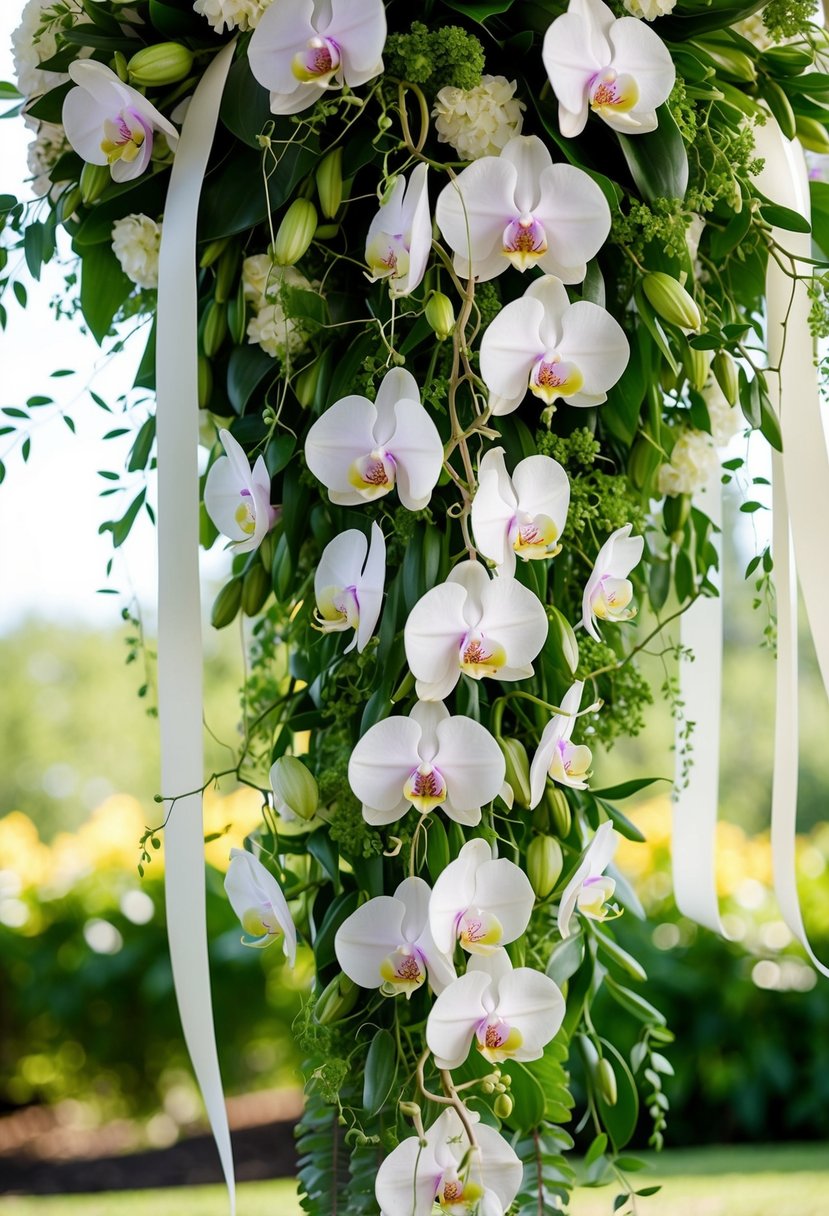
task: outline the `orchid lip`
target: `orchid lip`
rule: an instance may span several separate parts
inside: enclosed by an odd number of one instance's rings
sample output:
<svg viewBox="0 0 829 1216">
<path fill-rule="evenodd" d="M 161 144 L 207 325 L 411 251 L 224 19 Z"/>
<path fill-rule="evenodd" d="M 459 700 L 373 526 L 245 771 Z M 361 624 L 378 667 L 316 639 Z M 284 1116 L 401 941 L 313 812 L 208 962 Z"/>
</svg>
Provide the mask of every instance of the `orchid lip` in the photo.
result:
<svg viewBox="0 0 829 1216">
<path fill-rule="evenodd" d="M 388 493 L 394 486 L 396 479 L 396 465 L 393 455 L 379 448 L 354 461 L 349 470 L 348 477 L 350 484 L 368 501 Z"/>
<path fill-rule="evenodd" d="M 639 88 L 634 78 L 626 74 L 619 74 L 614 68 L 606 68 L 595 75 L 590 83 L 589 96 L 591 108 L 600 112 L 605 109 L 626 113 L 634 108 L 639 99 Z"/>
<path fill-rule="evenodd" d="M 517 269 L 523 271 L 536 264 L 539 258 L 547 252 L 548 246 L 545 229 L 541 223 L 530 213 L 526 213 L 509 222 L 504 230 L 502 240 L 503 253 Z"/>
<path fill-rule="evenodd" d="M 327 84 L 340 66 L 341 58 L 339 45 L 331 38 L 316 36 L 308 40 L 306 51 L 297 53 L 293 60 L 292 71 L 295 78 L 305 83 Z"/>
<path fill-rule="evenodd" d="M 506 663 L 506 654 L 501 646 L 488 640 L 480 633 L 470 631 L 462 641 L 459 659 L 462 670 L 474 679 L 480 679 L 486 676 L 495 676 Z"/>
<path fill-rule="evenodd" d="M 447 794 L 447 787 L 446 782 L 441 773 L 430 765 L 423 763 L 411 773 L 404 786 L 404 796 L 414 806 L 424 814 L 438 806 L 445 801 Z"/>
</svg>

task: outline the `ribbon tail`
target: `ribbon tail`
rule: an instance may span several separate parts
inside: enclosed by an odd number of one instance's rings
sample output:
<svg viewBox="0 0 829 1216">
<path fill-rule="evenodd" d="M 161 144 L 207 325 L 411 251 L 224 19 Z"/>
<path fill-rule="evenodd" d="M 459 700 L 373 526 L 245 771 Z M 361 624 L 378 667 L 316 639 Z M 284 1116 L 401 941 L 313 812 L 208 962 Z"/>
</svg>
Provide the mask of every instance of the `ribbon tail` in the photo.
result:
<svg viewBox="0 0 829 1216">
<path fill-rule="evenodd" d="M 158 656 L 162 788 L 166 797 L 174 797 L 165 834 L 166 902 L 170 956 L 183 1033 L 217 1146 L 229 1194 L 231 1215 L 235 1212 L 234 1168 L 213 1023 L 207 943 L 202 794 L 175 797 L 203 785 L 202 643 L 198 554 L 199 546 L 196 239 L 199 198 L 216 127 L 223 89 L 235 47 L 231 42 L 211 62 L 192 99 L 177 148 L 166 201 L 159 264 L 157 351 L 158 534 L 159 559 Z"/>
</svg>

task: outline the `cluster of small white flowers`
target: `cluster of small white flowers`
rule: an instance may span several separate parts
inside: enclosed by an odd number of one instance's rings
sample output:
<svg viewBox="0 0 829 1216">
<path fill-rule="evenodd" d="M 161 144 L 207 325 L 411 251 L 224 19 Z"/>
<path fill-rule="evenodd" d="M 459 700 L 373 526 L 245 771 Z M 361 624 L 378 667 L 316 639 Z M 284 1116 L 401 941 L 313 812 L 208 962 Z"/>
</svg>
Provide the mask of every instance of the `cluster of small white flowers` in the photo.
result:
<svg viewBox="0 0 829 1216">
<path fill-rule="evenodd" d="M 742 424 L 742 416 L 738 407 L 730 405 L 716 381 L 712 379 L 705 389 L 703 393 L 708 411 L 713 442 L 717 448 L 725 447 L 740 429 Z"/>
<path fill-rule="evenodd" d="M 663 464 L 659 469 L 657 483 L 659 493 L 667 496 L 691 495 L 705 485 L 718 464 L 718 460 L 714 440 L 711 435 L 696 429 L 689 428 L 682 431 L 676 441 L 672 451 L 670 463 Z"/>
<path fill-rule="evenodd" d="M 243 32 L 255 28 L 266 8 L 268 8 L 272 0 L 194 0 L 194 12 L 205 17 L 216 33 L 238 29 Z"/>
<path fill-rule="evenodd" d="M 161 233 L 161 226 L 147 215 L 133 214 L 115 222 L 112 229 L 112 248 L 124 272 L 131 281 L 141 288 L 155 288 L 158 284 L 158 268 Z"/>
<path fill-rule="evenodd" d="M 515 81 L 509 82 L 505 77 L 484 75 L 480 85 L 470 90 L 446 86 L 438 92 L 434 112 L 439 142 L 452 144 L 462 159 L 471 161 L 484 156 L 497 156 L 509 140 L 522 132 L 524 103 L 514 96 L 517 86 Z"/>
<path fill-rule="evenodd" d="M 247 335 L 250 343 L 259 345 L 271 356 L 280 358 L 299 352 L 307 344 L 307 336 L 298 321 L 286 314 L 281 298 L 282 285 L 310 290 L 314 286 L 294 267 L 277 268 L 267 254 L 245 258 L 242 275 L 244 296 L 253 306 L 255 313 L 248 324 Z"/>
<path fill-rule="evenodd" d="M 27 153 L 28 168 L 32 176 L 30 186 L 33 193 L 38 197 L 47 195 L 54 186 L 48 175 L 60 156 L 68 148 L 63 125 L 42 122 L 38 124 L 35 138 L 29 145 Z"/>
<path fill-rule="evenodd" d="M 41 70 L 40 64 L 53 56 L 57 49 L 55 33 L 50 30 L 45 31 L 40 37 L 35 37 L 43 22 L 43 13 L 49 7 L 48 0 L 28 0 L 22 11 L 20 24 L 12 34 L 13 64 L 18 90 L 27 99 L 42 94 L 68 80 L 67 74 Z M 92 51 L 86 50 L 82 54 L 87 55 Z"/>
<path fill-rule="evenodd" d="M 625 7 L 632 16 L 642 18 L 649 21 L 653 21 L 659 17 L 664 16 L 672 12 L 677 0 L 624 0 Z"/>
</svg>

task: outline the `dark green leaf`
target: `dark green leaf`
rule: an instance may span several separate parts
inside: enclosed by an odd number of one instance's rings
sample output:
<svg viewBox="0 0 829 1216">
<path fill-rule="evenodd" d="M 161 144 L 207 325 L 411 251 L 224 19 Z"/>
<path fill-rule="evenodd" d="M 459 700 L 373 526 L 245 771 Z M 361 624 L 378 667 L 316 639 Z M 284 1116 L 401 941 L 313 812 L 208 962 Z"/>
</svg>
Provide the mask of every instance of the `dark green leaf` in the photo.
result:
<svg viewBox="0 0 829 1216">
<path fill-rule="evenodd" d="M 308 835 L 306 843 L 307 851 L 319 862 L 328 876 L 336 884 L 339 880 L 339 861 L 338 850 L 325 828 L 321 828 Z"/>
<path fill-rule="evenodd" d="M 603 1039 L 602 1044 L 603 1055 L 612 1066 L 616 1077 L 617 1091 L 617 1099 L 614 1105 L 609 1105 L 597 1088 L 595 1096 L 601 1122 L 609 1135 L 614 1147 L 617 1152 L 627 1144 L 635 1131 L 639 1109 L 639 1100 L 636 1085 L 626 1061 L 612 1044 Z"/>
<path fill-rule="evenodd" d="M 646 202 L 654 202 L 659 199 L 683 199 L 687 190 L 689 174 L 688 160 L 684 142 L 667 103 L 657 109 L 659 126 L 653 133 L 630 136 L 617 133 L 618 139 L 636 187 Z"/>
<path fill-rule="evenodd" d="M 259 149 L 258 136 L 273 119 L 270 109 L 268 90 L 256 81 L 251 72 L 247 56 L 242 56 L 231 67 L 223 95 L 220 113 L 221 120 L 231 133 L 250 146 Z"/>
<path fill-rule="evenodd" d="M 759 209 L 759 213 L 763 220 L 775 227 L 788 231 L 799 233 L 808 233 L 812 231 L 810 222 L 800 213 L 787 207 L 772 203 L 762 203 Z"/>
<path fill-rule="evenodd" d="M 375 1115 L 383 1107 L 390 1095 L 396 1079 L 398 1066 L 398 1055 L 394 1038 L 388 1030 L 380 1029 L 376 1033 L 370 1045 L 366 1058 L 363 1088 L 363 1105 L 368 1114 Z"/>
<path fill-rule="evenodd" d="M 611 800 L 623 800 L 659 781 L 668 780 L 663 778 L 639 778 L 614 785 L 614 786 L 591 790 L 592 795 Z"/>
<path fill-rule="evenodd" d="M 100 345 L 110 330 L 116 313 L 133 289 L 133 284 L 124 273 L 109 244 L 90 247 L 81 261 L 81 283 L 80 298 L 83 315 L 94 337 Z"/>
<path fill-rule="evenodd" d="M 155 438 L 156 430 L 156 423 L 155 416 L 149 416 L 142 425 L 131 448 L 129 460 L 127 466 L 128 472 L 135 472 L 146 468 Z"/>
<path fill-rule="evenodd" d="M 62 123 L 62 113 L 64 100 L 71 88 L 76 87 L 70 81 L 51 90 L 36 101 L 27 107 L 27 114 L 41 121 L 57 124 Z"/>
<path fill-rule="evenodd" d="M 257 345 L 246 345 L 233 348 L 228 362 L 227 383 L 228 397 L 233 407 L 239 414 L 243 414 L 251 397 L 264 380 L 276 374 L 276 366 L 273 358 Z"/>
<path fill-rule="evenodd" d="M 133 52 L 141 50 L 141 44 L 137 40 L 121 34 L 115 35 L 102 32 L 94 23 L 82 23 L 68 28 L 61 28 L 61 38 L 65 41 L 83 47 L 111 52 L 122 51 L 129 60 Z"/>
<path fill-rule="evenodd" d="M 601 798 L 595 798 L 618 831 L 626 838 L 637 843 L 643 843 L 646 838 L 642 833 L 617 807 Z"/>
<path fill-rule="evenodd" d="M 544 1092 L 528 1066 L 513 1060 L 501 1065 L 501 1070 L 511 1078 L 510 1092 L 514 1105 L 511 1115 L 505 1121 L 509 1127 L 522 1131 L 530 1131 L 541 1123 L 545 1116 L 545 1097 Z"/>
</svg>

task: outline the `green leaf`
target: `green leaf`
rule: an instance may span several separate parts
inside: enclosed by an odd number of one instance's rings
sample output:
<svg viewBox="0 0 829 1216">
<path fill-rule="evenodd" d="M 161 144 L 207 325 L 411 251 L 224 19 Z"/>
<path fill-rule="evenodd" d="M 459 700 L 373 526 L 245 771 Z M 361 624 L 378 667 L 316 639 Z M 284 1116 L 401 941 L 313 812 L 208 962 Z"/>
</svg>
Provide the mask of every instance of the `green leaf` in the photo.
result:
<svg viewBox="0 0 829 1216">
<path fill-rule="evenodd" d="M 275 170 L 269 177 L 267 193 L 262 178 L 262 152 L 245 146 L 235 146 L 228 155 L 217 162 L 205 179 L 199 215 L 199 236 L 201 241 L 211 241 L 245 231 L 263 221 L 269 212 L 280 207 L 292 193 L 299 180 L 313 168 L 317 160 L 317 149 L 311 145 L 292 143 L 282 152 Z M 243 190 L 228 190 L 229 181 L 250 183 L 250 187 Z"/>
<path fill-rule="evenodd" d="M 510 1061 L 501 1065 L 501 1071 L 511 1078 L 510 1091 L 514 1104 L 511 1114 L 504 1122 L 515 1130 L 530 1131 L 541 1123 L 545 1116 L 545 1094 L 540 1084 L 532 1074 L 529 1067 L 516 1061 Z"/>
<path fill-rule="evenodd" d="M 810 181 L 810 190 L 812 226 L 813 238 L 820 250 L 825 256 L 829 256 L 829 183 L 816 181 Z"/>
<path fill-rule="evenodd" d="M 605 958 L 623 969 L 634 979 L 643 983 L 647 978 L 647 974 L 641 964 L 610 937 L 596 929 L 594 935 L 599 951 Z"/>
<path fill-rule="evenodd" d="M 717 0 L 716 3 L 707 4 L 701 11 L 675 13 L 655 23 L 655 27 L 661 36 L 670 39 L 684 40 L 714 30 L 719 30 L 736 23 L 757 12 L 764 7 L 768 0 Z"/>
<path fill-rule="evenodd" d="M 247 57 L 243 55 L 232 66 L 229 72 L 222 99 L 220 114 L 221 121 L 232 134 L 250 146 L 259 149 L 258 136 L 273 119 L 270 110 L 268 91 L 252 76 Z"/>
<path fill-rule="evenodd" d="M 431 816 L 428 823 L 427 848 L 426 853 L 427 867 L 431 878 L 434 883 L 450 862 L 449 842 L 445 827 L 440 819 L 435 816 Z"/>
<path fill-rule="evenodd" d="M 14 100 L 18 99 L 22 96 L 14 84 L 7 82 L 0 82 L 0 100 Z"/>
<path fill-rule="evenodd" d="M 133 38 L 123 35 L 115 35 L 102 32 L 94 23 L 82 23 L 68 28 L 61 28 L 60 37 L 65 41 L 82 47 L 112 52 L 121 51 L 129 58 L 133 52 L 141 49 L 141 45 Z"/>
<path fill-rule="evenodd" d="M 62 118 L 63 103 L 71 88 L 76 87 L 70 81 L 51 90 L 27 107 L 27 114 L 41 121 L 57 124 L 61 124 Z"/>
<path fill-rule="evenodd" d="M 595 1137 L 584 1156 L 584 1165 L 587 1169 L 592 1165 L 605 1153 L 608 1143 L 608 1137 L 606 1133 L 601 1133 Z"/>
<path fill-rule="evenodd" d="M 611 1063 L 616 1076 L 617 1090 L 617 1099 L 614 1105 L 610 1106 L 596 1088 L 595 1097 L 601 1122 L 608 1133 L 614 1149 L 618 1152 L 629 1142 L 635 1130 L 639 1111 L 639 1100 L 636 1085 L 627 1063 L 615 1047 L 606 1040 L 602 1039 L 603 1056 Z"/>
<path fill-rule="evenodd" d="M 667 103 L 659 107 L 657 111 L 659 126 L 655 132 L 630 137 L 617 132 L 618 139 L 633 180 L 645 201 L 652 202 L 662 198 L 683 199 L 687 190 L 689 177 L 688 159 L 684 141 Z"/>
<path fill-rule="evenodd" d="M 463 0 L 443 0 L 445 6 L 458 12 L 482 25 L 489 17 L 507 12 L 512 6 L 514 0 L 485 0 L 485 2 L 474 2 L 468 3 Z"/>
<path fill-rule="evenodd" d="M 83 315 L 95 339 L 101 344 L 111 328 L 116 313 L 133 289 L 133 284 L 122 270 L 110 245 L 98 245 L 89 248 L 81 263 L 81 281 L 80 298 Z"/>
<path fill-rule="evenodd" d="M 145 500 L 146 490 L 141 490 L 122 517 L 116 521 L 108 521 L 101 525 L 99 529 L 100 534 L 111 530 L 113 538 L 113 546 L 118 549 L 127 538 L 135 520 Z"/>
<path fill-rule="evenodd" d="M 398 1067 L 398 1057 L 397 1048 L 392 1034 L 387 1029 L 380 1029 L 376 1033 L 370 1045 L 366 1058 L 363 1088 L 363 1107 L 371 1115 L 377 1114 L 389 1098 L 396 1079 Z"/>
<path fill-rule="evenodd" d="M 601 798 L 596 798 L 596 802 L 604 811 L 615 827 L 625 838 L 637 843 L 645 842 L 645 837 L 635 824 L 614 805 Z"/>
<path fill-rule="evenodd" d="M 326 828 L 319 828 L 308 836 L 306 842 L 307 851 L 318 861 L 327 875 L 336 885 L 339 881 L 339 855 L 336 845 L 331 839 Z"/>
<path fill-rule="evenodd" d="M 204 40 L 209 33 L 204 20 L 195 13 L 191 4 L 183 5 L 165 3 L 160 0 L 150 0 L 149 9 L 150 22 L 165 38 L 174 40 L 191 36 Z"/>
<path fill-rule="evenodd" d="M 776 204 L 763 202 L 759 209 L 759 213 L 763 220 L 775 227 L 788 231 L 806 234 L 812 231 L 811 223 L 800 213 L 787 207 Z"/>
<path fill-rule="evenodd" d="M 664 1015 L 640 995 L 621 985 L 610 976 L 606 975 L 603 981 L 604 986 L 609 995 L 624 1009 L 646 1024 L 663 1026 L 667 1023 Z"/>
<path fill-rule="evenodd" d="M 608 787 L 590 790 L 593 796 L 611 800 L 623 800 L 658 782 L 669 780 L 665 778 L 651 777 L 634 779 Z"/>
<path fill-rule="evenodd" d="M 560 987 L 576 973 L 584 960 L 585 944 L 583 935 L 579 932 L 563 939 L 554 946 L 544 972 Z"/>
<path fill-rule="evenodd" d="M 335 897 L 328 906 L 313 940 L 314 957 L 317 971 L 322 971 L 335 961 L 334 938 L 339 927 L 358 907 L 360 900 L 359 891 L 349 891 Z"/>
<path fill-rule="evenodd" d="M 146 419 L 139 430 L 131 449 L 127 468 L 129 472 L 144 470 L 147 466 L 154 441 L 156 432 L 156 420 L 154 415 Z"/>
<path fill-rule="evenodd" d="M 274 359 L 257 345 L 246 345 L 233 348 L 228 362 L 227 381 L 228 397 L 233 407 L 239 414 L 243 414 L 253 394 L 267 377 L 276 375 L 276 365 Z"/>
</svg>

